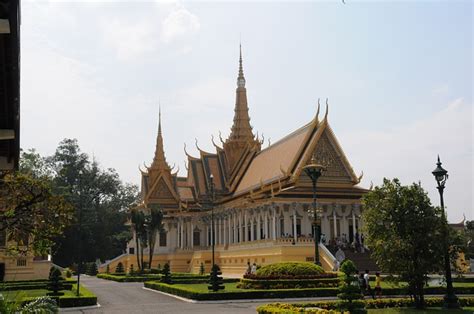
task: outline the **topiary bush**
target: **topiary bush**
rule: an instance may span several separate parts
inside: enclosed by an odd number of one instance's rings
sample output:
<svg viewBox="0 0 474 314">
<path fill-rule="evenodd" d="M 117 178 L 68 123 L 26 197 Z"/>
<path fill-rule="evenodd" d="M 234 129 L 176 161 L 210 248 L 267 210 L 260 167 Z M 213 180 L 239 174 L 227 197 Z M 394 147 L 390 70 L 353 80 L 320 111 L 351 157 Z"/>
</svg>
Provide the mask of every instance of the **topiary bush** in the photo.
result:
<svg viewBox="0 0 474 314">
<path fill-rule="evenodd" d="M 222 274 L 218 265 L 214 264 L 211 271 L 209 282 L 208 289 L 214 291 L 214 292 L 225 289 L 221 275 Z"/>
<path fill-rule="evenodd" d="M 54 296 L 60 296 L 65 294 L 61 292 L 58 292 L 63 289 L 63 287 L 62 283 L 63 279 L 61 275 L 61 271 L 57 267 L 53 266 L 50 270 L 49 277 L 49 281 L 48 290 L 53 291 L 49 293 L 47 293 L 47 295 Z"/>
<path fill-rule="evenodd" d="M 312 276 L 318 276 L 324 273 L 324 271 L 322 267 L 309 262 L 282 262 L 264 266 L 257 270 L 256 277 L 272 277 L 279 278 L 277 277 L 288 278 L 296 278 L 301 277 L 308 278 Z"/>
<path fill-rule="evenodd" d="M 348 311 L 352 314 L 367 313 L 367 310 L 365 308 L 364 298 L 361 292 L 360 288 L 357 283 L 358 279 L 354 276 L 357 274 L 357 269 L 355 265 L 352 261 L 347 259 L 342 263 L 340 267 L 340 271 L 344 273 L 344 277 L 343 282 L 340 286 L 338 295 L 337 295 L 340 300 L 338 304 L 338 308 L 342 311 L 340 312 Z"/>
<path fill-rule="evenodd" d="M 110 274 L 110 267 L 108 263 L 106 266 L 106 273 L 109 274 Z"/>
<path fill-rule="evenodd" d="M 122 263 L 123 262 L 119 262 L 116 267 L 115 272 L 116 274 L 120 274 L 125 273 L 124 267 Z"/>
<path fill-rule="evenodd" d="M 199 275 L 204 275 L 205 271 L 204 264 L 201 262 L 200 264 Z"/>
<path fill-rule="evenodd" d="M 163 276 L 162 277 L 160 281 L 164 283 L 171 284 L 172 284 L 171 274 L 170 269 L 170 267 L 168 263 L 166 263 L 163 268 L 162 273 Z"/>
<path fill-rule="evenodd" d="M 97 265 L 95 262 L 90 262 L 92 263 L 87 263 L 86 267 L 86 271 L 85 273 L 90 276 L 96 276 L 98 272 Z"/>
</svg>

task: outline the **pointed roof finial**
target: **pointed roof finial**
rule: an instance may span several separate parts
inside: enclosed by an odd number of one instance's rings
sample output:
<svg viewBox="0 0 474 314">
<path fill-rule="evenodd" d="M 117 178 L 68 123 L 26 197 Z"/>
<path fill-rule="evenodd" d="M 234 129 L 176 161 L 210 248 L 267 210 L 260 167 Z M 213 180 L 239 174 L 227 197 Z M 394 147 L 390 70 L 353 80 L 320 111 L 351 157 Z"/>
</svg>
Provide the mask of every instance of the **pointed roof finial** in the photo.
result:
<svg viewBox="0 0 474 314">
<path fill-rule="evenodd" d="M 237 83 L 238 87 L 240 87 L 244 88 L 245 86 L 245 80 L 243 72 L 243 68 L 242 53 L 242 47 L 240 43 L 239 47 L 240 51 L 239 62 L 239 71 Z"/>
<path fill-rule="evenodd" d="M 163 169 L 170 169 L 169 165 L 167 164 L 164 152 L 163 138 L 162 134 L 161 121 L 161 105 L 159 101 L 159 117 L 158 130 L 158 134 L 156 139 L 155 154 L 152 164 L 153 169 L 154 168 Z"/>
<path fill-rule="evenodd" d="M 162 134 L 161 127 L 161 104 L 159 100 L 159 121 L 158 130 L 158 134 L 160 135 Z"/>
</svg>

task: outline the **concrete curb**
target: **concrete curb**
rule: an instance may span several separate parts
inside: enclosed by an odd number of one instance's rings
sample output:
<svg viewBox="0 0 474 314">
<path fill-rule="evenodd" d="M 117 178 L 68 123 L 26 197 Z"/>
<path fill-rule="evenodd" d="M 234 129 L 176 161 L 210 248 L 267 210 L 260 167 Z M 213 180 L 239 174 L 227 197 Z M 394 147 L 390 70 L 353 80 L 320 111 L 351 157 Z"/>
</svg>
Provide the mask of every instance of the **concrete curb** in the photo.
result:
<svg viewBox="0 0 474 314">
<path fill-rule="evenodd" d="M 336 300 L 338 297 L 330 297 L 296 298 L 289 298 L 279 299 L 275 298 L 267 299 L 243 299 L 221 300 L 208 300 L 202 301 L 190 299 L 167 293 L 149 288 L 143 287 L 142 289 L 172 297 L 179 300 L 190 303 L 203 304 L 218 304 L 241 303 L 247 303 L 270 302 L 281 302 L 304 301 L 315 301 L 332 300 Z"/>
<path fill-rule="evenodd" d="M 212 300 L 200 301 L 186 298 L 156 290 L 144 287 L 141 288 L 145 290 L 175 298 L 184 302 L 199 304 L 219 304 L 242 303 L 269 303 L 284 302 L 286 303 L 296 301 L 304 302 L 309 301 L 323 301 L 338 300 L 338 297 L 325 297 L 293 298 L 289 298 L 279 299 L 275 298 L 267 299 L 245 299 L 223 300 Z M 393 295 L 395 296 L 383 296 L 382 299 L 387 298 L 405 298 L 409 296 Z M 423 297 L 442 297 L 442 295 L 426 295 Z M 474 295 L 458 295 L 458 297 L 470 297 L 474 296 Z"/>
<path fill-rule="evenodd" d="M 63 308 L 59 308 L 59 312 L 69 312 L 85 310 L 97 309 L 101 307 L 101 306 L 98 302 L 97 304 L 92 306 L 76 307 Z"/>
</svg>

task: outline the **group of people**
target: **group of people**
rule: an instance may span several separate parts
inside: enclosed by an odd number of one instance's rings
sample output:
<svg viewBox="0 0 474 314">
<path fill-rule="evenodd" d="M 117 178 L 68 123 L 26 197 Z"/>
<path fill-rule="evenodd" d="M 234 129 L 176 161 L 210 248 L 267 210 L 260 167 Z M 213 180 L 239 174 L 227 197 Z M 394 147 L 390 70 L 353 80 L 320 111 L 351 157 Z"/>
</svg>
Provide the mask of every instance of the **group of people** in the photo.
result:
<svg viewBox="0 0 474 314">
<path fill-rule="evenodd" d="M 358 272 L 356 276 L 357 277 L 357 281 L 356 282 L 360 288 L 362 294 L 370 296 L 375 300 L 376 296 L 380 298 L 381 296 L 382 291 L 381 284 L 381 277 L 379 272 L 376 272 L 375 282 L 375 286 L 373 290 L 370 284 L 370 279 L 369 270 L 366 270 L 365 273 L 360 273 Z"/>
<path fill-rule="evenodd" d="M 256 263 L 253 263 L 251 266 L 250 262 L 247 262 L 247 268 L 245 274 L 247 275 L 251 274 L 255 275 L 257 270 L 257 266 Z"/>
<path fill-rule="evenodd" d="M 347 236 L 344 232 L 341 236 L 339 236 L 333 239 L 330 239 L 328 244 L 330 246 L 328 247 L 347 249 L 349 248 L 356 252 L 364 253 L 365 251 L 364 239 L 365 241 L 364 234 L 363 234 L 356 231 L 355 235 L 352 242 L 349 241 Z M 321 234 L 321 242 L 326 245 L 326 238 L 325 234 Z"/>
</svg>

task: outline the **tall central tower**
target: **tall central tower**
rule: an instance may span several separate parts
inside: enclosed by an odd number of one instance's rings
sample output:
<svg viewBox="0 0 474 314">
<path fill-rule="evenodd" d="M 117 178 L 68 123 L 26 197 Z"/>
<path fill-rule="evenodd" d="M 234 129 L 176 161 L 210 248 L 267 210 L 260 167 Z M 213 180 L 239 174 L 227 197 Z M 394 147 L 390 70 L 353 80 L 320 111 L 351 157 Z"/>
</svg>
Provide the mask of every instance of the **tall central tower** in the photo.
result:
<svg viewBox="0 0 474 314">
<path fill-rule="evenodd" d="M 247 148 L 260 150 L 260 142 L 255 137 L 252 131 L 249 114 L 245 84 L 246 83 L 243 71 L 242 58 L 242 50 L 240 45 L 239 71 L 237 80 L 236 101 L 234 111 L 234 117 L 230 135 L 224 144 L 224 148 L 228 162 L 230 172 L 233 172 L 239 160 L 244 152 Z"/>
</svg>

